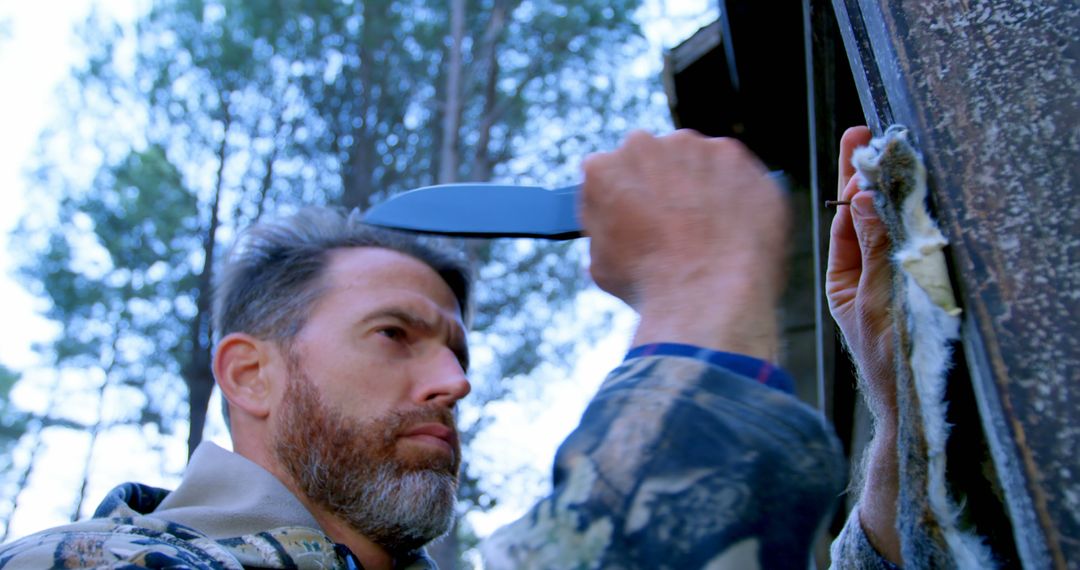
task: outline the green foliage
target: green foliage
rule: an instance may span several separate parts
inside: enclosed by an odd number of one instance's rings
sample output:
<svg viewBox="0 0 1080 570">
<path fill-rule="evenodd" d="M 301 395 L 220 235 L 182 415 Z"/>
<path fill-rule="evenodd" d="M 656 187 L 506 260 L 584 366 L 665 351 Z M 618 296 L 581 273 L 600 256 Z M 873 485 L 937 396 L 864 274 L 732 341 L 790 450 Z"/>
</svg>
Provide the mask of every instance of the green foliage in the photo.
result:
<svg viewBox="0 0 1080 570">
<path fill-rule="evenodd" d="M 221 243 L 268 211 L 285 212 L 305 203 L 362 207 L 399 191 L 436 182 L 445 160 L 455 180 L 506 180 L 554 185 L 575 178 L 576 160 L 591 151 L 614 146 L 644 100 L 646 87 L 627 93 L 614 90 L 619 66 L 641 53 L 644 43 L 632 18 L 638 0 L 467 0 L 461 49 L 456 54 L 446 3 L 423 0 L 286 0 L 271 3 L 234 0 L 160 0 L 129 29 L 93 14 L 81 33 L 88 61 L 75 74 L 69 110 L 75 127 L 46 138 L 38 188 L 57 203 L 56 222 L 26 223 L 23 236 L 33 252 L 22 265 L 29 284 L 52 302 L 46 316 L 64 325 L 61 336 L 47 349 L 58 366 L 99 372 L 109 389 L 144 393 L 143 404 L 120 421 L 153 422 L 165 433 L 190 424 L 192 445 L 199 440 L 210 386 L 208 298 Z M 493 355 L 493 365 L 474 373 L 473 418 L 481 418 L 484 403 L 503 397 L 542 362 L 565 364 L 573 345 L 552 343 L 545 331 L 553 313 L 569 304 L 583 285 L 579 247 L 507 241 L 466 245 L 481 269 L 473 345 Z M 55 150 L 59 146 L 80 147 L 97 167 L 89 185 Z M 447 75 L 454 61 L 461 61 L 463 82 L 451 93 Z M 185 385 L 190 396 L 188 417 L 179 417 L 176 406 Z M 488 504 L 481 486 L 466 485 L 472 504 Z M 460 118 L 456 132 L 445 132 L 447 114 Z M 486 425 L 480 420 L 464 429 L 470 435 Z"/>
<path fill-rule="evenodd" d="M 20 438 L 26 431 L 30 417 L 28 413 L 20 409 L 12 403 L 10 397 L 12 389 L 20 378 L 19 374 L 0 363 L 0 472 L 6 472 L 11 466 L 11 451 Z"/>
<path fill-rule="evenodd" d="M 198 244 L 194 197 L 183 185 L 177 168 L 169 162 L 162 147 L 153 146 L 143 151 L 134 151 L 115 166 L 103 168 L 85 193 L 62 197 L 56 214 L 64 222 L 49 234 L 46 248 L 22 267 L 23 276 L 36 283 L 51 302 L 45 316 L 64 325 L 62 333 L 48 350 L 57 367 L 84 370 L 101 370 L 115 386 L 148 395 L 168 387 L 178 393 L 179 364 L 187 341 L 185 325 L 193 318 L 193 267 L 189 257 L 193 244 Z M 152 419 L 164 431 L 171 431 L 178 418 L 177 402 L 144 397 L 143 405 L 118 420 L 140 424 Z"/>
<path fill-rule="evenodd" d="M 0 473 L 8 474 L 15 465 L 13 451 L 20 440 L 28 430 L 29 424 L 31 418 L 30 414 L 14 405 L 11 400 L 11 391 L 20 378 L 19 374 L 0 363 Z M 9 525 L 5 524 L 0 540 L 6 537 Z"/>
</svg>

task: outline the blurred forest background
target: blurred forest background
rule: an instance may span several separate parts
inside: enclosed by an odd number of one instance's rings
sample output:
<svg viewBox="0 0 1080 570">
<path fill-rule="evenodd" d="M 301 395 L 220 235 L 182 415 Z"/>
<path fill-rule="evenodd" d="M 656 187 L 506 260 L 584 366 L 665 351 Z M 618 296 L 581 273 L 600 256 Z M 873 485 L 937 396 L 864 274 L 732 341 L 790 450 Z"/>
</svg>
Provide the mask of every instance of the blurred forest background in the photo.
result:
<svg viewBox="0 0 1080 570">
<path fill-rule="evenodd" d="M 226 0 L 159 0 L 122 16 L 104 6 L 92 7 L 73 32 L 75 63 L 50 105 L 55 120 L 40 133 L 29 164 L 20 164 L 23 212 L 8 242 L 13 274 L 55 329 L 46 341 L 35 343 L 36 365 L 0 368 L 0 539 L 5 540 L 90 514 L 110 487 L 130 478 L 170 488 L 178 479 L 189 453 L 209 433 L 228 440 L 213 424 L 209 300 L 216 269 L 235 232 L 264 216 L 286 213 L 305 203 L 362 208 L 411 187 L 458 181 L 499 181 L 553 186 L 575 181 L 580 160 L 589 152 L 613 148 L 632 127 L 660 131 L 671 128 L 659 78 L 660 52 L 716 17 L 713 3 L 654 0 L 283 0 L 275 3 Z M 498 427 L 489 410 L 508 400 L 527 410 L 558 406 L 542 388 L 550 379 L 569 376 L 579 352 L 611 328 L 611 316 L 596 304 L 583 270 L 583 244 L 501 240 L 461 244 L 481 269 L 473 334 L 473 391 L 460 415 L 465 446 Z M 469 521 L 515 494 L 540 495 L 546 473 L 534 475 L 530 489 L 500 484 L 522 468 L 499 460 L 498 452 L 468 450 L 458 529 L 436 549 L 444 568 L 472 566 L 477 531 Z M 10 56 L 20 21 L 0 14 L 0 52 Z"/>
</svg>

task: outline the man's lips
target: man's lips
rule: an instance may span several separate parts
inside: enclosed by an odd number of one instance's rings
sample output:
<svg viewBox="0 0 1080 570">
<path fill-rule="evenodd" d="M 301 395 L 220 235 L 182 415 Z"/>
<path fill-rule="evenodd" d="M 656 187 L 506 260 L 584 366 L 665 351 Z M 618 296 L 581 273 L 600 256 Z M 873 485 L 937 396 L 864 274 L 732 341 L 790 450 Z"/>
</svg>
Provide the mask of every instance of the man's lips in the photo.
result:
<svg viewBox="0 0 1080 570">
<path fill-rule="evenodd" d="M 412 428 L 405 432 L 402 437 L 425 442 L 445 448 L 450 452 L 456 455 L 458 448 L 458 436 L 456 430 L 443 424 L 435 423 L 426 423 Z"/>
</svg>

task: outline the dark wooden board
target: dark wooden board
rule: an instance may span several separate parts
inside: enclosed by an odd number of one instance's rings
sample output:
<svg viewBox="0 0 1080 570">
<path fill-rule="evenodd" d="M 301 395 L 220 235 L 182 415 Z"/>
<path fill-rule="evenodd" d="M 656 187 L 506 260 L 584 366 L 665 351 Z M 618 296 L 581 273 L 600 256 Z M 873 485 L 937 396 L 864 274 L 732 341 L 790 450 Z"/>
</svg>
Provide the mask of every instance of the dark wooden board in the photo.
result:
<svg viewBox="0 0 1080 570">
<path fill-rule="evenodd" d="M 1080 3 L 1071 0 L 974 2 L 954 0 L 833 0 L 867 120 L 875 130 L 894 122 L 909 125 L 924 153 L 935 212 L 951 244 L 948 253 L 964 312 L 963 349 L 979 411 L 1013 524 L 1016 547 L 1026 568 L 1075 567 L 1080 563 L 1080 263 L 1080 29 Z"/>
</svg>

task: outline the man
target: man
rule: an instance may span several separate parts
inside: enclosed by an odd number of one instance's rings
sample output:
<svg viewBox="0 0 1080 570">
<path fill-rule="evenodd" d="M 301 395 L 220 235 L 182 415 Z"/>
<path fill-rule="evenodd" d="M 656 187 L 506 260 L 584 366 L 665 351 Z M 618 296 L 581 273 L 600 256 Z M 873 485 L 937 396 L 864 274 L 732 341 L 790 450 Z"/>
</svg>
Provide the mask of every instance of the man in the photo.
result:
<svg viewBox="0 0 1080 570">
<path fill-rule="evenodd" d="M 611 374 L 556 457 L 553 491 L 519 521 L 497 532 L 483 547 L 487 568 L 805 568 L 814 538 L 843 488 L 844 466 L 836 439 L 815 412 L 790 397 L 790 377 L 770 364 L 777 354 L 776 301 L 781 291 L 788 224 L 787 198 L 758 161 L 738 142 L 682 131 L 661 138 L 632 133 L 619 150 L 587 159 L 580 215 L 591 240 L 591 273 L 600 287 L 626 301 L 641 316 L 627 360 Z M 112 492 L 93 519 L 26 538 L 0 550 L 0 567 L 341 568 L 431 568 L 421 546 L 447 531 L 461 455 L 452 421 L 455 402 L 466 396 L 468 281 L 453 260 L 408 239 L 375 232 L 326 211 L 305 211 L 287 220 L 254 228 L 238 241 L 214 300 L 218 333 L 213 371 L 229 406 L 234 453 L 206 443 L 197 450 L 180 487 L 171 493 L 129 483 Z M 844 333 L 865 326 L 864 314 L 855 311 Z M 848 527 L 857 544 L 866 543 L 858 523 Z M 855 299 L 866 294 L 856 269 L 855 275 Z"/>
</svg>

